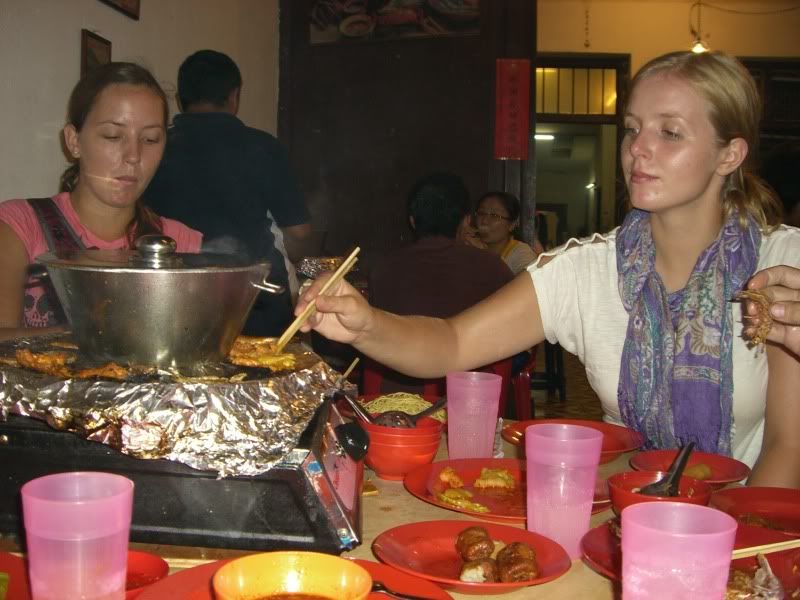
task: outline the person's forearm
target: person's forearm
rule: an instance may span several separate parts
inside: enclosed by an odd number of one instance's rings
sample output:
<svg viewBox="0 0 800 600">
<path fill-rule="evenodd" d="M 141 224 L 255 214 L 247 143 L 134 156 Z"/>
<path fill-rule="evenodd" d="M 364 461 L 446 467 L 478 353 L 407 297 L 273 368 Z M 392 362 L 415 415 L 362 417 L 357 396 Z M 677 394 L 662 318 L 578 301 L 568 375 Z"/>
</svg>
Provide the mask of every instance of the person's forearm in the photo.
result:
<svg viewBox="0 0 800 600">
<path fill-rule="evenodd" d="M 784 487 L 795 488 L 800 488 L 800 448 L 793 446 L 782 446 L 778 444 L 765 445 L 757 462 L 754 466 L 747 483 L 750 486 Z"/>
<path fill-rule="evenodd" d="M 401 316 L 375 309 L 374 316 L 370 329 L 354 345 L 357 349 L 380 363 L 400 372 L 413 377 L 426 378 L 440 377 L 450 371 L 469 367 L 457 363 L 456 336 L 450 324 L 442 319 L 418 316 Z"/>
</svg>

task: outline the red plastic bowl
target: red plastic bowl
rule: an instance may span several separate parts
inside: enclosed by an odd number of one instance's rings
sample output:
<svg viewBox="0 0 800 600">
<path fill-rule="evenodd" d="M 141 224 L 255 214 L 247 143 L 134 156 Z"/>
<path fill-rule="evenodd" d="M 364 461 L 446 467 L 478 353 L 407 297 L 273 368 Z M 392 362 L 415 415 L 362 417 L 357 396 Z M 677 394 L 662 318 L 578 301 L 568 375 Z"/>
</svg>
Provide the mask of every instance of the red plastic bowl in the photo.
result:
<svg viewBox="0 0 800 600">
<path fill-rule="evenodd" d="M 154 554 L 141 551 L 129 550 L 127 564 L 126 593 L 125 600 L 132 600 L 138 596 L 150 585 L 166 577 L 169 571 L 169 567 L 166 561 L 160 557 Z"/>
<path fill-rule="evenodd" d="M 687 477 L 681 477 L 679 485 L 679 496 L 675 497 L 641 495 L 634 490 L 655 482 L 665 476 L 666 472 L 633 471 L 614 474 L 608 478 L 608 487 L 613 511 L 618 515 L 628 506 L 643 502 L 668 501 L 701 505 L 708 505 L 713 490 L 711 486 L 702 481 Z"/>
<path fill-rule="evenodd" d="M 406 474 L 418 466 L 430 463 L 438 451 L 440 440 L 423 444 L 402 446 L 384 444 L 379 442 L 375 442 L 371 440 L 365 460 L 367 465 L 374 471 L 379 478 L 393 480 L 402 480 Z"/>
</svg>

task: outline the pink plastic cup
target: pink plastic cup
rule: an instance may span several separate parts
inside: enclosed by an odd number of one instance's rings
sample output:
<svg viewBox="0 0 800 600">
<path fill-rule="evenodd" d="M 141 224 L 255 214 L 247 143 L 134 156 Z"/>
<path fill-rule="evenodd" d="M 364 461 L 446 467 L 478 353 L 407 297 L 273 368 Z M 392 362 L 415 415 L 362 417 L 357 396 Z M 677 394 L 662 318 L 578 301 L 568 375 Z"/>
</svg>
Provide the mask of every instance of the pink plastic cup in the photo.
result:
<svg viewBox="0 0 800 600">
<path fill-rule="evenodd" d="M 450 459 L 475 458 L 492 458 L 502 378 L 498 375 L 480 372 L 453 372 L 446 375 L 448 427 L 447 431 L 448 453 Z"/>
<path fill-rule="evenodd" d="M 572 559 L 580 557 L 580 540 L 588 530 L 594 496 L 595 483 L 603 436 L 602 432 L 587 427 L 565 424 L 543 424 L 526 427 L 525 434 L 527 485 L 527 529 L 551 539 L 560 544 Z"/>
<path fill-rule="evenodd" d="M 737 524 L 731 516 L 710 507 L 674 502 L 637 503 L 622 510 L 622 565 L 623 599 L 630 600 L 658 598 L 662 600 L 722 600 L 725 595 Z"/>
<path fill-rule="evenodd" d="M 127 552 L 132 512 L 133 482 L 119 475 L 97 472 L 68 472 L 38 478 L 27 482 L 21 489 L 31 588 L 33 600 L 61 600 L 68 598 L 91 600 L 123 600 L 125 595 Z"/>
</svg>

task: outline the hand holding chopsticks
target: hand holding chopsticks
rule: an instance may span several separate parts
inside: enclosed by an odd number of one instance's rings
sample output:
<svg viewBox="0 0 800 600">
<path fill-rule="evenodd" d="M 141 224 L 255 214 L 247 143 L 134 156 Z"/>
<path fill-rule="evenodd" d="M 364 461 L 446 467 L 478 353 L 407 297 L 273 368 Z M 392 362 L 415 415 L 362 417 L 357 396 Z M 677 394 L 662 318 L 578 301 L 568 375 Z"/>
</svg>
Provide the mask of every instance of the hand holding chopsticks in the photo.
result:
<svg viewBox="0 0 800 600">
<path fill-rule="evenodd" d="M 275 353 L 280 353 L 293 336 L 314 312 L 316 309 L 316 297 L 305 308 L 294 320 L 279 339 L 275 348 Z M 337 283 L 350 271 L 357 261 L 357 256 L 360 251 L 360 247 L 356 247 L 353 251 L 342 263 L 325 283 L 319 292 L 318 296 L 326 293 L 333 285 Z"/>
</svg>

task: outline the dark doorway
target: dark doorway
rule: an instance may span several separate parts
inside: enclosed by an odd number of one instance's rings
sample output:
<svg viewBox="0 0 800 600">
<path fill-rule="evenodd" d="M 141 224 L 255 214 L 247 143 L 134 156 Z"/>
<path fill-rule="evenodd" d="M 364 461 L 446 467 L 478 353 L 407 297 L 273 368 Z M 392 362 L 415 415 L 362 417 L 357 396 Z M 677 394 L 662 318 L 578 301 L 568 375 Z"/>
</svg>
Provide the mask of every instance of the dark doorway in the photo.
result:
<svg viewBox="0 0 800 600">
<path fill-rule="evenodd" d="M 313 0 L 281 0 L 281 48 L 279 114 L 279 133 L 306 192 L 314 226 L 320 234 L 319 253 L 337 255 L 357 245 L 362 247 L 362 267 L 367 268 L 372 257 L 403 244 L 409 235 L 405 215 L 405 196 L 413 181 L 433 170 L 447 170 L 463 176 L 473 196 L 505 185 L 506 165 L 492 158 L 494 113 L 494 70 L 497 57 L 532 58 L 535 52 L 536 2 L 529 0 L 480 1 L 479 33 L 396 40 L 359 39 L 344 43 L 313 45 L 309 43 L 309 17 L 314 4 Z"/>
</svg>

